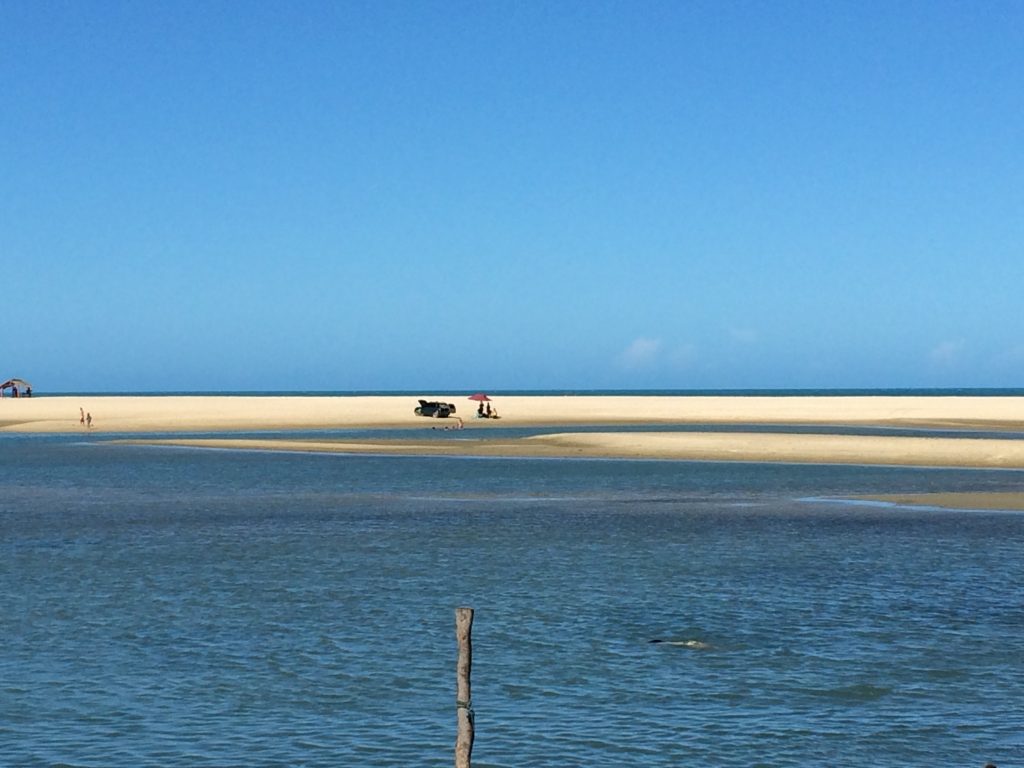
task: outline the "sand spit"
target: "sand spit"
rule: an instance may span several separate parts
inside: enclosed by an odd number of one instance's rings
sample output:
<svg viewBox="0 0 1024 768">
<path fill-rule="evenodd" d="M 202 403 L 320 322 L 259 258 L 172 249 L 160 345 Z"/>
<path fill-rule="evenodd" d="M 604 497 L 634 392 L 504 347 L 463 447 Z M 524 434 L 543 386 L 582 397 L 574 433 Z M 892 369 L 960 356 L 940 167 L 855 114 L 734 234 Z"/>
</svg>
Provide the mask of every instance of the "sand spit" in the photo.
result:
<svg viewBox="0 0 1024 768">
<path fill-rule="evenodd" d="M 833 434 L 835 426 L 908 427 L 995 431 L 1024 430 L 1024 397 L 830 396 L 512 396 L 495 398 L 500 420 L 474 419 L 475 404 L 463 395 L 425 393 L 422 398 L 455 403 L 466 428 L 457 432 L 440 432 L 439 427 L 455 427 L 456 419 L 429 419 L 414 415 L 417 398 L 405 396 L 60 396 L 0 400 L 0 433 L 154 433 L 164 438 L 145 442 L 219 448 L 422 455 L 611 458 L 1009 468 L 1024 468 L 1024 439 Z M 363 428 L 422 430 L 423 439 L 321 440 L 211 438 L 202 440 L 169 439 L 178 432 L 212 433 Z M 733 425 L 735 432 L 608 431 L 578 432 L 575 427 L 674 425 Z M 526 437 L 503 436 L 503 427 L 563 427 L 563 432 Z M 742 425 L 801 426 L 802 433 L 742 431 Z M 81 423 L 84 413 L 92 416 L 92 428 Z"/>
<path fill-rule="evenodd" d="M 276 439 L 173 439 L 129 441 L 139 443 L 229 449 L 325 452 L 356 454 L 439 455 L 477 457 L 599 458 L 839 464 L 1024 469 L 1024 440 L 869 436 L 814 434 L 666 432 L 601 432 L 551 434 L 509 439 L 437 436 L 432 439 L 360 440 L 340 441 Z"/>
</svg>

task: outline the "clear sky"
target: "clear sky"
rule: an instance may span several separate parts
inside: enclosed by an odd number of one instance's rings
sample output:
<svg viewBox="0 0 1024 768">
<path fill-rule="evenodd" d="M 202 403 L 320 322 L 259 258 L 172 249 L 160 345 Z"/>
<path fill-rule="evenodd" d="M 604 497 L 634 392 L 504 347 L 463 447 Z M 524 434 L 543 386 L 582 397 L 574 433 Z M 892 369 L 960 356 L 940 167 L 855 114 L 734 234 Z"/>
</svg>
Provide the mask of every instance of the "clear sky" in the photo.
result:
<svg viewBox="0 0 1024 768">
<path fill-rule="evenodd" d="M 0 0 L 0 377 L 24 376 L 40 391 L 250 390 L 928 387 L 1018 387 L 1024 380 L 1024 2 L 726 2 L 600 2 L 113 2 Z"/>
</svg>

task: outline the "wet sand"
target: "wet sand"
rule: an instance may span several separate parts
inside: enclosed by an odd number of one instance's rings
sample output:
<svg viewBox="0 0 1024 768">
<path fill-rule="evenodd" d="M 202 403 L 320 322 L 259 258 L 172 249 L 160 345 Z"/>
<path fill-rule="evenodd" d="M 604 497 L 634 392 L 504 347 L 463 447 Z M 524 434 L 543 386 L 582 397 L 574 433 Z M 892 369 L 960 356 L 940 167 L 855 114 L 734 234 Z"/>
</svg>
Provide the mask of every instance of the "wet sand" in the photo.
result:
<svg viewBox="0 0 1024 768">
<path fill-rule="evenodd" d="M 474 438 L 463 432 L 441 433 L 424 439 L 324 440 L 206 438 L 127 441 L 154 444 L 230 449 L 324 452 L 358 454 L 441 455 L 471 457 L 601 458 L 876 465 L 987 468 L 1024 468 L 1024 440 L 960 438 L 932 438 L 817 434 L 666 432 L 563 433 L 514 438 L 495 436 Z"/>
<path fill-rule="evenodd" d="M 975 492 L 902 494 L 861 497 L 865 500 L 878 501 L 904 506 L 934 507 L 952 509 L 1024 511 L 1024 492 Z"/>
</svg>

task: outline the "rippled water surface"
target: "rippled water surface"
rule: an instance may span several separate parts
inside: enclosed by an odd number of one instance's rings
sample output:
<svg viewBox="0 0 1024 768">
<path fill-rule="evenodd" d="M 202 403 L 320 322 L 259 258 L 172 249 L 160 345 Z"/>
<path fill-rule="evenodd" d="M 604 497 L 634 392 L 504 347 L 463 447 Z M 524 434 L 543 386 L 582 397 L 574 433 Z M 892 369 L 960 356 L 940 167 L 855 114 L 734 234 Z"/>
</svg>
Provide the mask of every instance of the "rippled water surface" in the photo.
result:
<svg viewBox="0 0 1024 768">
<path fill-rule="evenodd" d="M 1024 516 L 1016 513 L 903 509 L 834 501 L 843 495 L 934 490 L 1019 490 L 1021 473 L 605 461 L 423 459 L 251 453 L 136 447 L 45 438 L 6 438 L 0 497 L 0 765 L 159 765 L 450 766 L 454 739 L 454 606 L 475 606 L 473 689 L 477 766 L 892 765 L 967 766 L 1024 764 Z"/>
</svg>

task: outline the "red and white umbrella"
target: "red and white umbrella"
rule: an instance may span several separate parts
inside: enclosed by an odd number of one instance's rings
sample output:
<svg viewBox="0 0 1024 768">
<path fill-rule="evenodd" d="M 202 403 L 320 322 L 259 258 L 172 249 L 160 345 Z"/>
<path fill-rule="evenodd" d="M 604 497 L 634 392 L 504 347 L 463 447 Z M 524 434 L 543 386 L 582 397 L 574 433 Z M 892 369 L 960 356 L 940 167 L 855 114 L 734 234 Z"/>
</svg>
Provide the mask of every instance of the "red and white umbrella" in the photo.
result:
<svg viewBox="0 0 1024 768">
<path fill-rule="evenodd" d="M 469 401 L 470 400 L 482 402 L 490 401 L 492 399 L 489 396 L 483 393 L 476 393 L 468 397 Z"/>
</svg>

